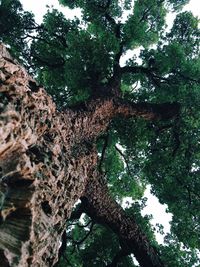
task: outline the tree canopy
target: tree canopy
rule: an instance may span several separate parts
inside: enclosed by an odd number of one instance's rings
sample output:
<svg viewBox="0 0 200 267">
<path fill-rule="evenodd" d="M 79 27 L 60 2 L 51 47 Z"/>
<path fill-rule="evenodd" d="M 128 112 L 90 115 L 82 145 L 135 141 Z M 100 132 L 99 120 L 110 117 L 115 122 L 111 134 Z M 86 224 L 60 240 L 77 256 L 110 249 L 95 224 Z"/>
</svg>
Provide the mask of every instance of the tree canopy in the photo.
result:
<svg viewBox="0 0 200 267">
<path fill-rule="evenodd" d="M 156 249 L 164 262 L 172 267 L 199 266 L 200 228 L 200 97 L 199 19 L 190 12 L 181 10 L 189 0 L 123 0 L 59 0 L 60 4 L 71 9 L 80 8 L 83 17 L 71 20 L 55 9 L 49 8 L 40 25 L 35 22 L 34 14 L 24 11 L 19 0 L 1 0 L 0 5 L 0 40 L 8 46 L 11 53 L 47 91 L 53 98 L 59 110 L 78 108 L 83 112 L 89 101 L 101 98 L 116 96 L 123 102 L 161 104 L 170 103 L 176 105 L 179 111 L 175 117 L 170 117 L 168 108 L 163 109 L 163 119 L 159 120 L 118 116 L 112 120 L 105 132 L 95 140 L 99 156 L 98 169 L 113 198 L 121 203 L 124 197 L 130 197 L 134 200 L 125 210 L 126 214 L 133 217 Z M 86 214 L 80 221 L 81 204 L 78 204 L 67 222 L 67 231 L 63 236 L 61 249 L 63 253 L 58 266 L 100 266 L 136 266 L 127 245 L 107 226 L 99 224 L 98 216 L 93 218 Z M 149 216 L 142 217 L 141 212 L 145 205 L 144 191 L 147 185 L 151 185 L 152 192 L 162 204 L 167 204 L 169 212 L 173 214 L 170 233 L 166 235 L 164 244 L 158 244 L 155 237 L 155 230 L 151 225 Z M 171 29 L 167 30 L 166 17 L 169 12 L 177 14 Z M 136 54 L 122 66 L 120 59 L 131 50 Z M 158 230 L 162 233 L 161 224 Z M 139 48 L 139 56 L 136 55 Z"/>
</svg>

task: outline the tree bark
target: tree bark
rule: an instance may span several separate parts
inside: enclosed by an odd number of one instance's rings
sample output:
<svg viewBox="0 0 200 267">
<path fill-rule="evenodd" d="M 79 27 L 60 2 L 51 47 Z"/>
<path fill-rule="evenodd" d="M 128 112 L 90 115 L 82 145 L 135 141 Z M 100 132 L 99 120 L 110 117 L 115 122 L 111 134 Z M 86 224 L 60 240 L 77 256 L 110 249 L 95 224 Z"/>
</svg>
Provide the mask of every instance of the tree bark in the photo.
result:
<svg viewBox="0 0 200 267">
<path fill-rule="evenodd" d="M 169 103 L 161 105 L 142 103 L 128 103 L 114 97 L 106 97 L 89 101 L 84 108 L 68 109 L 63 112 L 58 112 L 51 98 L 27 73 L 9 54 L 3 45 L 0 45 L 0 169 L 1 203 L 0 226 L 0 257 L 11 266 L 18 266 L 22 267 L 31 266 L 37 267 L 53 266 L 57 261 L 60 240 L 65 227 L 65 222 L 70 216 L 73 206 L 83 193 L 88 182 L 97 165 L 97 154 L 95 148 L 95 139 L 106 130 L 113 117 L 118 116 L 138 116 L 148 119 L 168 119 L 177 115 L 178 105 Z M 132 231 L 131 227 L 127 221 L 126 229 Z M 116 230 L 121 235 L 125 234 L 120 230 Z M 140 255 L 139 251 L 135 248 L 136 253 Z M 142 241 L 140 235 L 138 240 Z"/>
<path fill-rule="evenodd" d="M 0 68 L 1 85 L 0 90 L 1 94 L 0 135 L 0 156 L 1 178 L 1 213 L 0 236 L 0 247 L 4 256 L 8 259 L 10 266 L 53 266 L 57 259 L 59 245 L 66 220 L 70 215 L 72 208 L 82 193 L 88 174 L 97 161 L 96 154 L 91 146 L 83 140 L 82 125 L 87 122 L 87 117 L 81 119 L 79 114 L 70 110 L 63 113 L 58 113 L 51 99 L 42 88 L 38 87 L 34 80 L 29 77 L 25 70 L 12 59 L 2 45 L 1 49 Z M 75 144 L 81 143 L 79 150 Z"/>
<path fill-rule="evenodd" d="M 122 248 L 123 250 L 123 254 L 129 254 L 133 253 L 138 261 L 141 267 L 161 267 L 165 266 L 163 262 L 160 259 L 159 253 L 156 249 L 152 247 L 149 241 L 145 235 L 141 230 L 134 218 L 127 216 L 125 212 L 121 206 L 115 201 L 109 193 L 107 186 L 103 181 L 97 172 L 95 176 L 91 179 L 85 188 L 84 194 L 81 198 L 83 211 L 94 221 L 100 224 L 109 226 L 112 231 L 116 233 L 120 241 L 126 246 Z"/>
</svg>

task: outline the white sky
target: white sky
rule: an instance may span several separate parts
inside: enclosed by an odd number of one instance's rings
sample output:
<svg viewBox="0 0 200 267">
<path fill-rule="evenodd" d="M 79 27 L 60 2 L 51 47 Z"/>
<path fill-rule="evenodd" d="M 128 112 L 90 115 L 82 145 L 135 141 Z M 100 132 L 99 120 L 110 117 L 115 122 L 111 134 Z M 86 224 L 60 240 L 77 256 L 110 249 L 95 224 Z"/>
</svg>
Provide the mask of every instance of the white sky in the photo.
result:
<svg viewBox="0 0 200 267">
<path fill-rule="evenodd" d="M 150 193 L 151 186 L 147 186 L 147 188 L 145 192 L 144 197 L 147 197 L 147 205 L 142 212 L 142 216 L 144 216 L 146 214 L 148 215 L 153 214 L 153 218 L 151 221 L 151 222 L 155 227 L 156 225 L 156 223 L 162 224 L 164 228 L 163 230 L 165 234 L 169 232 L 170 232 L 170 225 L 169 223 L 172 219 L 172 214 L 170 213 L 166 213 L 167 205 L 161 205 L 157 197 L 156 197 Z M 163 243 L 163 235 L 162 235 L 158 233 L 154 233 L 156 234 L 156 238 L 158 242 L 159 243 Z"/>
<path fill-rule="evenodd" d="M 47 7 L 45 6 L 52 6 L 60 11 L 64 13 L 67 18 L 71 19 L 75 16 L 80 16 L 81 14 L 80 10 L 78 9 L 72 11 L 65 7 L 61 7 L 58 2 L 58 0 L 20 0 L 23 6 L 24 10 L 31 11 L 35 14 L 35 18 L 38 23 L 42 22 L 43 15 L 46 13 Z M 172 215 L 165 212 L 167 207 L 166 205 L 161 205 L 156 197 L 150 193 L 150 186 L 148 186 L 144 196 L 148 198 L 147 206 L 142 213 L 142 215 L 149 214 L 153 214 L 154 218 L 150 221 L 154 226 L 157 222 L 164 226 L 164 232 L 166 233 L 170 231 L 169 221 L 171 221 Z M 185 6 L 183 10 L 188 10 L 192 11 L 195 16 L 200 16 L 200 0 L 191 0 L 189 4 Z M 140 50 L 130 52 L 122 59 L 121 64 L 124 64 L 125 61 Z M 167 22 L 169 27 L 171 27 L 174 19 L 175 15 L 170 14 L 167 18 Z M 163 237 L 158 234 L 156 236 L 159 243 L 163 243 Z"/>
<path fill-rule="evenodd" d="M 24 10 L 31 11 L 33 12 L 35 16 L 35 20 L 39 23 L 43 22 L 42 21 L 43 16 L 46 12 L 47 10 L 47 6 L 52 7 L 59 10 L 60 11 L 64 13 L 67 18 L 71 19 L 75 16 L 77 16 L 77 17 L 81 15 L 81 11 L 79 9 L 71 10 L 70 9 L 66 7 L 61 7 L 63 6 L 59 5 L 58 0 L 20 0 L 21 4 L 22 3 Z"/>
<path fill-rule="evenodd" d="M 166 213 L 167 207 L 167 205 L 163 205 L 159 202 L 158 198 L 151 194 L 150 189 L 151 191 L 151 187 L 149 184 L 145 190 L 144 197 L 147 198 L 146 207 L 141 211 L 142 216 L 149 215 L 153 214 L 153 219 L 151 219 L 151 223 L 155 228 L 157 223 L 162 224 L 164 228 L 163 229 L 163 230 L 165 234 L 170 232 L 170 225 L 169 223 L 172 219 L 172 214 L 170 213 Z M 130 205 L 134 202 L 131 197 L 128 197 L 124 198 L 122 203 L 122 207 L 125 207 Z M 159 233 L 155 232 L 156 238 L 158 242 L 160 244 L 164 242 L 164 236 Z"/>
<path fill-rule="evenodd" d="M 77 9 L 72 11 L 65 7 L 61 7 L 58 2 L 58 0 L 20 0 L 25 10 L 32 11 L 35 15 L 36 20 L 38 23 L 42 21 L 42 18 L 44 14 L 45 14 L 47 9 L 46 6 L 52 6 L 57 9 L 61 11 L 65 14 L 67 18 L 73 18 L 74 14 L 76 16 L 80 16 L 81 12 Z M 195 16 L 200 16 L 200 0 L 191 0 L 189 4 L 185 6 L 183 10 L 191 10 Z M 168 18 L 168 24 L 171 24 L 173 20 L 173 17 L 169 15 Z"/>
</svg>

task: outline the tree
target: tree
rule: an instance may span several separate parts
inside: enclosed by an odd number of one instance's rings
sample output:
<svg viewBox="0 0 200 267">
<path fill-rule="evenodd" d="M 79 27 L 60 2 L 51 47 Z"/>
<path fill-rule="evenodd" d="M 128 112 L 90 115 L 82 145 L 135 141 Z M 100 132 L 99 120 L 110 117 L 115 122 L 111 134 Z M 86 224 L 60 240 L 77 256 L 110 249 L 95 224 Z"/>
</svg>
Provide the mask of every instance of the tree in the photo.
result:
<svg viewBox="0 0 200 267">
<path fill-rule="evenodd" d="M 135 266 L 130 255 L 134 254 L 141 267 L 182 266 L 190 267 L 199 263 L 198 256 L 200 226 L 199 195 L 200 184 L 199 171 L 199 82 L 199 35 L 198 20 L 189 12 L 180 12 L 186 1 L 161 0 L 141 1 L 131 1 L 89 0 L 60 0 L 60 3 L 71 8 L 82 8 L 82 19 L 67 20 L 58 10 L 49 9 L 41 25 L 36 24 L 32 13 L 24 12 L 19 1 L 2 0 L 0 7 L 0 39 L 10 48 L 11 57 L 4 44 L 0 46 L 0 110 L 1 136 L 0 154 L 1 188 L 0 259 L 4 266 Z M 141 210 L 145 203 L 143 196 L 146 184 L 151 184 L 152 191 L 159 199 L 161 203 L 166 203 L 173 214 L 171 234 L 167 236 L 165 245 L 158 244 L 148 218 L 141 217 Z M 141 46 L 140 61 L 135 57 L 127 61 L 125 66 L 120 66 L 120 59 L 129 49 L 133 50 Z M 165 18 L 168 11 L 178 12 L 170 33 L 165 31 Z M 129 208 L 123 209 L 119 203 L 126 196 L 132 197 L 134 202 Z M 130 13 L 124 23 L 122 17 L 126 11 Z M 78 221 L 82 214 L 86 214 L 84 220 Z M 77 200 L 81 201 L 74 207 Z"/>
</svg>

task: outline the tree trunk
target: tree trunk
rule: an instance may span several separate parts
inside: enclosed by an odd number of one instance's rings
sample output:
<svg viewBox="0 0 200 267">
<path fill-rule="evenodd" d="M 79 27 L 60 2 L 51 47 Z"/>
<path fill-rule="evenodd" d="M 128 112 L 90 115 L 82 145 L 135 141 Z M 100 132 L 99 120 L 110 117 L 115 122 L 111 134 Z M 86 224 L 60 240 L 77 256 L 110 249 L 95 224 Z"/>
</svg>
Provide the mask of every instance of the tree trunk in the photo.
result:
<svg viewBox="0 0 200 267">
<path fill-rule="evenodd" d="M 83 120 L 76 112 L 68 111 L 64 113 L 58 113 L 51 99 L 42 88 L 37 87 L 35 81 L 30 78 L 22 67 L 12 60 L 10 56 L 4 52 L 1 46 L 1 57 L 0 61 L 1 73 L 1 91 L 0 140 L 1 191 L 1 213 L 0 236 L 0 247 L 11 266 L 53 266 L 57 259 L 57 254 L 62 233 L 65 227 L 66 220 L 70 215 L 72 208 L 82 193 L 87 176 L 90 171 L 97 163 L 96 153 L 88 143 L 81 139 L 86 134 L 86 130 L 82 134 L 82 125 L 87 123 L 87 116 Z M 79 141 L 81 145 L 77 146 Z"/>
<path fill-rule="evenodd" d="M 84 109 L 69 109 L 64 112 L 58 112 L 54 104 L 43 88 L 38 85 L 17 62 L 13 60 L 3 45 L 0 45 L 0 140 L 1 207 L 0 228 L 0 262 L 4 261 L 6 265 L 23 267 L 30 266 L 38 267 L 52 266 L 56 263 L 61 237 L 65 227 L 65 222 L 69 218 L 75 202 L 82 196 L 88 181 L 94 172 L 97 165 L 97 154 L 95 148 L 95 139 L 106 130 L 112 118 L 119 115 L 128 116 L 139 116 L 148 119 L 168 119 L 176 115 L 179 108 L 177 104 L 169 104 L 161 105 L 142 103 L 138 104 L 128 103 L 113 97 L 91 100 Z M 121 235 L 125 234 L 119 230 L 115 230 Z M 130 225 L 125 230 L 132 231 Z M 138 236 L 140 243 L 142 237 Z M 139 232 L 135 231 L 134 237 Z"/>
</svg>

